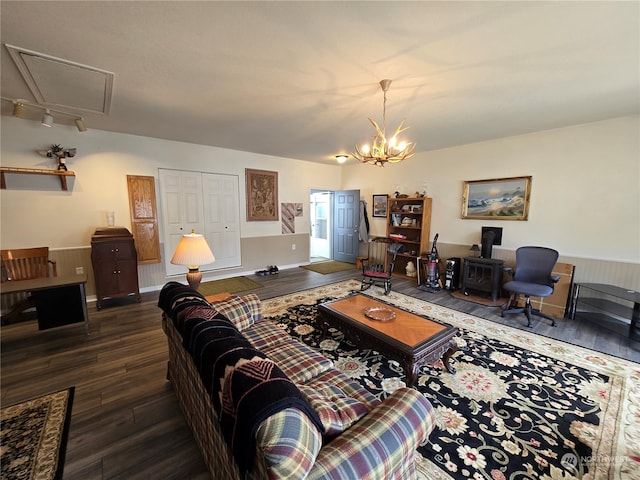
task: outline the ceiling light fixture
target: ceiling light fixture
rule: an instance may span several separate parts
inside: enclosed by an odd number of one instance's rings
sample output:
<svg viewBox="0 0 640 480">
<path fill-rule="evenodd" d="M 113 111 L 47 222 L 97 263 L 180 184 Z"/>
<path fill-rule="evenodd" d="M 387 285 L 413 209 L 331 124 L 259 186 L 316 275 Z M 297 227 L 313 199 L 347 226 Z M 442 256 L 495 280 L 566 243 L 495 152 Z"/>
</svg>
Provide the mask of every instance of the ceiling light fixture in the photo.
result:
<svg viewBox="0 0 640 480">
<path fill-rule="evenodd" d="M 336 155 L 336 161 L 341 164 L 345 163 L 347 161 L 348 157 L 348 155 L 340 154 L 342 155 Z"/>
<path fill-rule="evenodd" d="M 74 122 L 79 132 L 86 132 L 87 130 L 87 128 L 82 117 L 81 117 L 74 119 Z"/>
<path fill-rule="evenodd" d="M 45 113 L 43 115 L 41 123 L 44 126 L 48 127 L 52 127 L 53 123 L 53 118 L 51 114 L 50 113 L 49 109 L 46 109 Z"/>
<path fill-rule="evenodd" d="M 13 112 L 13 116 L 21 118 L 25 118 L 26 116 L 26 108 L 24 104 L 24 103 L 17 99 L 14 103 Z"/>
<path fill-rule="evenodd" d="M 375 121 L 369 118 L 369 120 L 376 130 L 376 135 L 374 135 L 371 144 L 365 144 L 361 148 L 355 147 L 356 153 L 352 154 L 361 162 L 379 166 L 383 166 L 387 163 L 396 163 L 412 157 L 415 147 L 415 143 L 409 142 L 399 141 L 397 136 L 410 127 L 404 127 L 405 120 L 402 121 L 389 140 L 387 140 L 386 133 L 386 105 L 387 99 L 386 94 L 391 83 L 390 79 L 384 79 L 379 82 L 384 93 L 382 130 Z"/>
<path fill-rule="evenodd" d="M 54 122 L 52 112 L 58 115 L 62 115 L 72 117 L 76 127 L 80 133 L 87 131 L 87 128 L 82 117 L 75 114 L 49 108 L 42 105 L 31 103 L 22 99 L 14 99 L 3 97 L 0 98 L 3 100 L 13 102 L 13 116 L 21 118 L 27 118 L 28 109 L 31 108 L 39 109 L 44 111 L 41 122 L 43 126 L 51 127 Z"/>
</svg>

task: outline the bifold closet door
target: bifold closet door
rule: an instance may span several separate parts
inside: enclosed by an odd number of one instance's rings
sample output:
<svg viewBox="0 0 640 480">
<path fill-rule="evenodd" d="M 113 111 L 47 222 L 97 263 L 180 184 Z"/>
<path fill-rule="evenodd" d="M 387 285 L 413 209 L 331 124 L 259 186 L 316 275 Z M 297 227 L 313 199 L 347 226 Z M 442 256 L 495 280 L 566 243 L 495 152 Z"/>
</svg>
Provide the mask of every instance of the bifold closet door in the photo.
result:
<svg viewBox="0 0 640 480">
<path fill-rule="evenodd" d="M 167 275 L 178 275 L 186 272 L 184 266 L 170 264 L 174 251 L 182 236 L 193 231 L 204 235 L 217 260 L 213 264 L 199 266 L 201 271 L 206 271 L 240 265 L 239 199 L 238 194 L 238 176 L 164 169 L 159 169 L 164 235 L 165 268 Z"/>
</svg>

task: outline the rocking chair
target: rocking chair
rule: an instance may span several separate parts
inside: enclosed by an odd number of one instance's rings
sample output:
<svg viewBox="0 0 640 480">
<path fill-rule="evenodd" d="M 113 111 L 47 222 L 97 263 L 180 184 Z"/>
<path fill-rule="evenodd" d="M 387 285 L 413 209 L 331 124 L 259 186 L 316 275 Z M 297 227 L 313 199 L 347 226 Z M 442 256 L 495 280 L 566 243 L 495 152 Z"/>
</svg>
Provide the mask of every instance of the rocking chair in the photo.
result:
<svg viewBox="0 0 640 480">
<path fill-rule="evenodd" d="M 373 239 L 369 242 L 367 258 L 362 260 L 362 266 L 363 276 L 361 286 L 361 292 L 373 285 L 378 285 L 383 287 L 385 296 L 390 293 L 392 285 L 391 281 L 397 253 L 401 251 L 403 246 L 389 238 L 383 237 L 378 237 Z"/>
</svg>

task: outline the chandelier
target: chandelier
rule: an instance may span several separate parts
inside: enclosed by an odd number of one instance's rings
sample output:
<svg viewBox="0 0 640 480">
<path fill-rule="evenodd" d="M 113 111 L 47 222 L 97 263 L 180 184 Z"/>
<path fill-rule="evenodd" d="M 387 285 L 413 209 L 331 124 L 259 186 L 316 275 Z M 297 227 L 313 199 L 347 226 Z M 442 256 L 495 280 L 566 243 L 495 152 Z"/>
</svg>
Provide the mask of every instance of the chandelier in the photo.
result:
<svg viewBox="0 0 640 480">
<path fill-rule="evenodd" d="M 376 131 L 371 144 L 365 144 L 361 148 L 355 147 L 356 152 L 352 154 L 361 162 L 379 166 L 383 166 L 387 163 L 396 163 L 412 157 L 416 143 L 399 141 L 397 137 L 401 133 L 409 128 L 404 126 L 405 119 L 399 125 L 389 140 L 387 140 L 386 133 L 386 105 L 387 99 L 386 95 L 392 80 L 386 79 L 379 82 L 384 93 L 383 114 L 382 130 L 375 121 L 370 118 L 369 119 Z"/>
</svg>

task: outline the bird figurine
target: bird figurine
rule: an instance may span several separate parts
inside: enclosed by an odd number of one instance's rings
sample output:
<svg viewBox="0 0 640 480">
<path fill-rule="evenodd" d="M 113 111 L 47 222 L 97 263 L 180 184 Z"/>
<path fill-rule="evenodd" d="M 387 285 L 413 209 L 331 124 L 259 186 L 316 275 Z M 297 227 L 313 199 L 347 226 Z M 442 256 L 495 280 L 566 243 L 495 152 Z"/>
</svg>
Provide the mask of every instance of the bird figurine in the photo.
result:
<svg viewBox="0 0 640 480">
<path fill-rule="evenodd" d="M 396 198 L 408 198 L 408 195 L 406 194 L 402 194 L 398 191 L 396 191 L 395 193 L 394 191 L 395 197 Z"/>
</svg>

